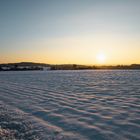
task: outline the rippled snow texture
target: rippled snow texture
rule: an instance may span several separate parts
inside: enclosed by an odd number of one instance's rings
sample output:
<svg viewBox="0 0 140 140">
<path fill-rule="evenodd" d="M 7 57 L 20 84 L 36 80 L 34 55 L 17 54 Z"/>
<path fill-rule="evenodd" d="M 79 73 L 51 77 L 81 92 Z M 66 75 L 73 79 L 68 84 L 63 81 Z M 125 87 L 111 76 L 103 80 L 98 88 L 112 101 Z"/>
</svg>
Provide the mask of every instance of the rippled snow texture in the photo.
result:
<svg viewBox="0 0 140 140">
<path fill-rule="evenodd" d="M 124 71 L 110 70 L 90 71 L 42 71 L 10 72 L 0 72 L 0 140 L 4 139 L 17 140 L 93 140 L 140 140 L 140 71 Z"/>
</svg>

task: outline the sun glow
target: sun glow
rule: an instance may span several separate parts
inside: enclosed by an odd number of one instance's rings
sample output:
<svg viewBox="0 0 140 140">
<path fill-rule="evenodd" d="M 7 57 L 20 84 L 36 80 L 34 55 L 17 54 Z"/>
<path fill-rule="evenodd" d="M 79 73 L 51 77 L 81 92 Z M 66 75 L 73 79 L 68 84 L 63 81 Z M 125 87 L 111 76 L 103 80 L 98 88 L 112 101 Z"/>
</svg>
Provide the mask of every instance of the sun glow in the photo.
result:
<svg viewBox="0 0 140 140">
<path fill-rule="evenodd" d="M 96 57 L 98 63 L 100 64 L 104 64 L 106 60 L 106 55 L 103 53 L 98 53 Z"/>
</svg>

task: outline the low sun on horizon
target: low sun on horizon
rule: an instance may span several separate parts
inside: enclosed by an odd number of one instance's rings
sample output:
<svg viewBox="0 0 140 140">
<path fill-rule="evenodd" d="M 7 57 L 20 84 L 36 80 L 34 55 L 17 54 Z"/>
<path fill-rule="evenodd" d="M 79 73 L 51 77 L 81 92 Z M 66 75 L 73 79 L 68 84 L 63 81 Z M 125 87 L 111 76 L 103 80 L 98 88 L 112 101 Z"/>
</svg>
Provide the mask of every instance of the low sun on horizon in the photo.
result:
<svg viewBox="0 0 140 140">
<path fill-rule="evenodd" d="M 97 63 L 100 64 L 105 64 L 106 62 L 106 54 L 104 53 L 98 53 L 96 56 Z"/>
</svg>

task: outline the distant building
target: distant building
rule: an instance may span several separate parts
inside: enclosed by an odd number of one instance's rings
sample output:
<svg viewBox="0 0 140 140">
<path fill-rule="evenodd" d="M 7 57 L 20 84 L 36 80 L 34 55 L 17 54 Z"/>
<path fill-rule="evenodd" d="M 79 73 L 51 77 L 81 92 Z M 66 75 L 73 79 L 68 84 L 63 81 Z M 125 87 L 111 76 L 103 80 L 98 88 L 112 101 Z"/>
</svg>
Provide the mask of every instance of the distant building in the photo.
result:
<svg viewBox="0 0 140 140">
<path fill-rule="evenodd" d="M 52 68 L 50 67 L 42 67 L 44 71 L 49 70 Z"/>
<path fill-rule="evenodd" d="M 17 66 L 18 69 L 31 69 L 33 67 L 29 66 Z"/>
<path fill-rule="evenodd" d="M 12 69 L 8 66 L 2 66 L 1 69 L 4 70 L 9 70 Z"/>
</svg>

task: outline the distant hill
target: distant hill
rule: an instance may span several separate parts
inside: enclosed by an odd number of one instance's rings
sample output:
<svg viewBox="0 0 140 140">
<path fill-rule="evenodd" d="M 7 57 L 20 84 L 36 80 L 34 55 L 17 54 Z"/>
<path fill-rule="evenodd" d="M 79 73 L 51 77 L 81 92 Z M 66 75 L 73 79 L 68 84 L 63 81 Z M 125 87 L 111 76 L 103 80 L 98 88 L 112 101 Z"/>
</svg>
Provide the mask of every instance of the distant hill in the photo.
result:
<svg viewBox="0 0 140 140">
<path fill-rule="evenodd" d="M 49 70 L 50 69 L 50 65 L 48 64 L 41 63 L 27 62 L 22 62 L 18 63 L 14 63 L 0 64 L 0 71 L 21 71 L 36 70 Z"/>
<path fill-rule="evenodd" d="M 51 66 L 48 64 L 42 63 L 28 62 L 21 62 L 17 63 L 10 63 L 4 64 L 0 64 L 0 66 L 15 66 L 13 65 L 22 66 Z"/>
<path fill-rule="evenodd" d="M 16 70 L 14 71 L 23 70 L 80 70 L 91 69 L 96 70 L 96 69 L 100 70 L 105 69 L 111 69 L 109 70 L 113 69 L 126 70 L 124 69 L 132 70 L 130 69 L 134 70 L 132 69 L 140 70 L 140 64 L 123 65 L 118 65 L 114 66 L 108 65 L 102 66 L 98 66 L 92 65 L 94 66 L 83 65 L 71 64 L 67 64 L 55 65 L 42 63 L 26 62 L 21 62 L 19 63 L 14 63 L 0 64 L 0 71 L 9 71 Z"/>
</svg>

